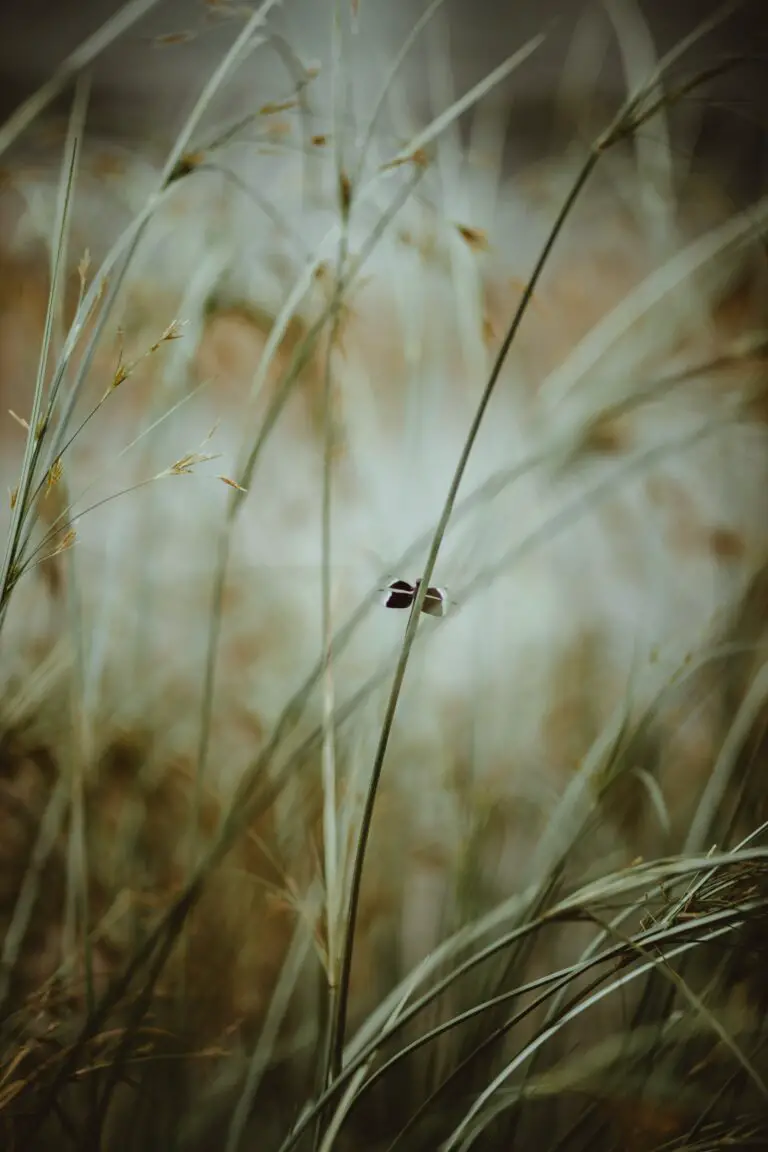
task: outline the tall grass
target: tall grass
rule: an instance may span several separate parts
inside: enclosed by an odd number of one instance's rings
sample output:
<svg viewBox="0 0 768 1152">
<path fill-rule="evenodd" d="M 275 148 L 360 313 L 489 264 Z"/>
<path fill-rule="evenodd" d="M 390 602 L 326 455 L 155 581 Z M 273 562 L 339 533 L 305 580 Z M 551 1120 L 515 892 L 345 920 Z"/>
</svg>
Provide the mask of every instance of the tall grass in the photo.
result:
<svg viewBox="0 0 768 1152">
<path fill-rule="evenodd" d="M 254 10 L 205 85 L 145 204 L 82 293 L 58 354 L 53 351 L 88 94 L 87 66 L 97 51 L 151 5 L 130 4 L 0 130 L 2 151 L 70 80 L 74 93 L 60 180 L 48 303 L 25 449 L 0 585 L 0 629 L 18 585 L 44 559 L 67 564 L 76 671 L 69 717 L 60 736 L 60 777 L 50 791 L 2 950 L 2 990 L 6 1011 L 0 1056 L 0 1117 L 9 1147 L 303 1149 L 374 1147 L 406 1149 L 656 1147 L 691 1149 L 756 1146 L 768 1137 L 764 1007 L 761 973 L 768 894 L 768 849 L 759 815 L 768 683 L 754 638 L 700 656 L 701 665 L 745 656 L 750 680 L 679 854 L 615 870 L 589 853 L 604 806 L 620 801 L 627 775 L 633 772 L 668 825 L 664 797 L 638 751 L 661 700 L 637 723 L 624 700 L 556 804 L 533 861 L 531 884 L 502 902 L 469 899 L 472 911 L 417 968 L 396 982 L 355 1034 L 350 1035 L 349 1004 L 369 839 L 409 660 L 422 640 L 421 610 L 448 528 L 542 465 L 561 467 L 565 452 L 577 455 L 589 429 L 579 429 L 565 447 L 560 439 L 459 499 L 470 457 L 505 364 L 575 202 L 613 148 L 633 140 L 647 160 L 642 131 L 654 123 L 669 149 L 665 114 L 735 60 L 677 75 L 686 51 L 728 14 L 725 10 L 660 61 L 649 60 L 632 4 L 611 6 L 618 28 L 631 21 L 623 48 L 630 95 L 589 146 L 528 279 L 481 392 L 438 520 L 397 563 L 428 550 L 397 658 L 379 667 L 346 698 L 337 698 L 333 669 L 378 595 L 377 586 L 340 626 L 334 596 L 334 458 L 339 445 L 332 352 L 343 339 L 343 314 L 379 242 L 421 182 L 438 138 L 544 44 L 545 33 L 513 52 L 502 65 L 367 174 L 376 123 L 388 97 L 386 86 L 359 141 L 348 128 L 347 74 L 354 6 L 335 5 L 333 137 L 338 216 L 336 226 L 308 260 L 269 332 L 251 389 L 248 432 L 220 522 L 208 616 L 184 875 L 103 988 L 94 975 L 92 947 L 99 930 L 89 900 L 90 829 L 85 769 L 95 754 L 81 699 L 87 690 L 78 600 L 76 517 L 82 520 L 102 502 L 77 508 L 64 478 L 81 430 L 137 368 L 121 362 L 101 401 L 79 422 L 72 418 L 147 225 L 181 183 L 201 178 L 238 125 L 227 125 L 198 147 L 199 128 L 216 95 L 244 59 L 268 43 L 268 0 Z M 319 356 L 323 363 L 321 650 L 310 676 L 283 708 L 210 835 L 205 831 L 211 785 L 210 751 L 227 574 L 238 517 L 257 496 L 260 460 L 307 364 Z M 184 980 L 168 1013 L 162 980 L 220 868 L 320 748 L 323 852 L 259 1028 L 248 1044 L 193 1046 L 183 1032 L 191 986 Z M 590 373 L 605 347 L 691 276 L 766 228 L 766 198 L 687 247 L 616 307 L 542 386 L 548 398 L 565 401 Z M 12 995 L 23 944 L 56 842 L 67 836 L 65 956 L 54 980 L 19 1001 Z M 464 605 L 501 571 L 569 525 L 654 456 L 674 454 L 719 427 L 723 412 L 617 467 L 459 590 Z M 388 694 L 362 803 L 342 789 L 340 730 L 384 684 Z M 262 398 L 287 330 L 330 249 L 334 281 L 327 304 L 296 346 L 268 402 Z M 406 173 L 356 256 L 348 229 L 371 184 L 397 168 Z M 139 487 L 176 482 L 213 458 L 202 446 L 111 499 L 128 501 Z M 765 355 L 765 335 L 753 335 L 701 367 L 702 374 Z M 301 991 L 314 947 L 321 960 L 319 1029 Z M 675 389 L 672 373 L 614 404 L 618 413 Z M 432 3 L 394 61 L 387 87 L 440 4 Z M 39 539 L 42 496 L 57 483 L 61 509 Z M 182 330 L 175 325 L 160 332 L 144 355 L 157 359 Z M 306 733 L 307 705 L 318 686 L 322 694 L 321 722 Z M 298 1014 L 309 1038 L 291 1052 L 287 1019 Z M 615 1024 L 590 1044 L 590 1022 L 606 1007 Z M 564 937 L 569 960 L 553 965 L 553 931 Z M 295 99 L 301 104 L 311 78 L 297 66 Z M 740 419 L 747 401 L 741 395 L 726 407 L 727 418 Z M 698 670 L 685 668 L 675 688 Z"/>
</svg>

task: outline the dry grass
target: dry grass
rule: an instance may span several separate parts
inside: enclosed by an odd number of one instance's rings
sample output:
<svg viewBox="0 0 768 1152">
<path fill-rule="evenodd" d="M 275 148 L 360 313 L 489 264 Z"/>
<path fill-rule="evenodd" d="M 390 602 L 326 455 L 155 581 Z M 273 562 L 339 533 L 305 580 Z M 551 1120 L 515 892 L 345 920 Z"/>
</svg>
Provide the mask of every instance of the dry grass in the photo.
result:
<svg viewBox="0 0 768 1152">
<path fill-rule="evenodd" d="M 656 62 L 633 4 L 612 5 L 631 94 L 593 137 L 562 195 L 509 316 L 495 317 L 490 371 L 472 399 L 438 514 L 398 560 L 398 573 L 417 561 L 422 582 L 403 635 L 381 660 L 360 660 L 356 639 L 378 598 L 378 582 L 352 613 L 338 611 L 336 548 L 342 539 L 350 397 L 336 380 L 338 354 L 357 322 L 369 264 L 435 166 L 452 160 L 435 146 L 504 79 L 533 59 L 546 34 L 515 50 L 497 70 L 383 158 L 371 159 L 398 68 L 441 5 L 432 3 L 394 64 L 361 136 L 348 129 L 349 10 L 335 27 L 330 118 L 320 123 L 310 101 L 314 77 L 282 43 L 295 82 L 287 99 L 262 104 L 259 116 L 293 111 L 308 155 L 330 146 L 336 219 L 277 306 L 249 316 L 250 361 L 238 452 L 220 463 L 215 429 L 161 467 L 152 462 L 152 438 L 213 385 L 185 388 L 184 350 L 200 336 L 213 295 L 204 260 L 184 288 L 186 309 L 156 323 L 152 271 L 132 279 L 146 237 L 181 187 L 214 173 L 262 207 L 267 196 L 228 170 L 226 147 L 248 137 L 257 115 L 204 132 L 202 122 L 237 63 L 259 48 L 275 0 L 246 18 L 130 222 L 94 271 L 72 241 L 88 114 L 90 57 L 149 5 L 130 5 L 0 131 L 5 152 L 58 90 L 73 89 L 57 193 L 34 387 L 13 427 L 25 440 L 0 579 L 0 657 L 5 663 L 0 749 L 7 886 L 1 973 L 0 1128 L 7 1148 L 309 1149 L 634 1148 L 762 1147 L 768 1139 L 768 1069 L 763 978 L 768 900 L 766 770 L 765 563 L 733 529 L 713 529 L 706 546 L 722 562 L 748 555 L 757 575 L 723 629 L 634 699 L 632 682 L 606 691 L 614 706 L 592 718 L 572 683 L 591 673 L 610 682 L 616 669 L 585 649 L 559 665 L 562 712 L 546 732 L 571 765 L 514 879 L 493 885 L 484 864 L 500 823 L 522 838 L 527 810 L 499 788 L 462 806 L 462 785 L 451 783 L 464 824 L 441 843 L 425 834 L 419 857 L 451 876 L 437 936 L 410 967 L 376 928 L 379 913 L 391 937 L 413 857 L 399 856 L 398 834 L 415 794 L 382 785 L 408 758 L 394 733 L 416 685 L 409 671 L 430 653 L 420 607 L 455 525 L 475 523 L 497 498 L 543 474 L 567 478 L 566 501 L 479 560 L 456 593 L 464 611 L 501 577 L 603 507 L 622 485 L 719 434 L 724 425 L 763 428 L 765 333 L 737 303 L 764 290 L 732 270 L 768 219 L 766 198 L 681 245 L 572 340 L 547 309 L 549 268 L 585 189 L 617 150 L 637 147 L 638 180 L 649 162 L 643 131 L 658 129 L 654 167 L 670 178 L 673 160 L 666 115 L 736 60 L 688 69 L 685 54 L 718 25 L 715 20 Z M 211 577 L 186 618 L 198 641 L 200 696 L 163 697 L 151 716 L 151 689 L 111 725 L 94 705 L 94 648 L 103 643 L 77 555 L 82 531 L 96 514 L 192 476 L 222 497 L 206 553 Z M 320 639 L 299 688 L 236 728 L 237 710 L 221 715 L 219 698 L 256 662 L 277 685 L 282 648 L 250 643 L 242 672 L 230 607 L 244 519 L 274 476 L 270 447 L 284 425 L 296 453 L 317 451 Z M 536 375 L 540 400 L 564 414 L 521 460 L 476 479 L 469 466 L 526 321 L 536 309 L 570 354 Z M 700 339 L 692 362 L 664 356 L 638 379 L 617 382 L 597 405 L 578 406 L 614 344 L 675 309 L 676 293 L 696 295 L 714 265 L 730 283 L 721 312 L 736 298 L 737 320 Z M 12 611 L 38 574 L 61 609 L 63 642 L 14 663 L 27 623 Z M 112 490 L 105 497 L 80 484 L 79 446 L 101 419 L 140 410 L 139 429 L 117 448 L 98 446 Z M 688 690 L 696 704 L 717 695 L 717 719 L 688 796 L 697 750 L 674 740 Z M 666 403 L 670 432 L 625 453 L 624 420 Z M 149 282 L 148 318 L 138 347 L 114 346 L 115 319 Z M 691 422 L 676 420 L 675 395 L 692 381 L 730 380 Z M 136 596 L 150 586 L 160 562 L 150 550 L 137 557 Z M 458 228 L 462 254 L 486 250 L 482 228 Z M 229 741 L 246 754 L 229 787 L 222 783 Z M 440 713 L 459 730 L 476 702 L 470 700 Z M 659 237 L 677 210 L 671 199 L 655 209 Z M 291 629 L 275 600 L 259 610 L 278 628 Z M 182 614 L 186 560 L 175 565 Z M 307 421 L 296 416 L 297 397 L 309 396 Z M 351 224 L 372 219 L 361 244 Z M 267 204 L 277 234 L 282 204 Z M 595 455 L 611 469 L 583 470 Z M 217 264 L 215 243 L 199 248 Z"/>
</svg>

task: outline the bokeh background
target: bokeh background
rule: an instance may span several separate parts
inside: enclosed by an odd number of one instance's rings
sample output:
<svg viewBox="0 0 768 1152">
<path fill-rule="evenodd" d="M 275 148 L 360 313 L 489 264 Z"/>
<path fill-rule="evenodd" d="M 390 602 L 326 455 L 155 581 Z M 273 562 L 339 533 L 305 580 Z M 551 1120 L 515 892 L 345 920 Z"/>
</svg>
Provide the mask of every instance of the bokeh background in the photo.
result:
<svg viewBox="0 0 768 1152">
<path fill-rule="evenodd" d="M 430 94 L 426 63 L 428 51 L 448 58 L 455 94 L 463 92 L 536 32 L 547 28 L 547 42 L 528 65 L 493 93 L 493 98 L 509 126 L 511 163 L 522 153 L 539 153 L 550 144 L 549 113 L 553 97 L 560 89 L 566 59 L 578 36 L 592 38 L 593 49 L 582 57 L 581 69 L 609 98 L 622 91 L 620 56 L 606 16 L 606 4 L 576 0 L 446 0 L 428 36 L 422 37 L 404 72 L 404 91 L 414 117 L 428 115 L 435 96 Z M 255 4 L 253 0 L 146 0 L 147 13 L 99 59 L 93 70 L 91 126 L 113 138 L 137 139 L 163 148 L 183 120 L 196 95 Z M 766 171 L 765 110 L 768 106 L 768 4 L 763 0 L 746 0 L 685 59 L 702 67 L 726 56 L 744 57 L 745 64 L 710 84 L 706 100 L 689 100 L 680 114 L 684 143 L 695 137 L 697 146 L 716 158 L 741 185 L 762 181 Z M 0 115 L 6 117 L 121 5 L 120 0 L 16 0 L 4 6 L 0 38 Z M 381 70 L 425 6 L 418 0 L 340 0 L 358 9 L 358 32 L 353 45 L 356 71 L 363 81 L 377 65 Z M 325 58 L 329 41 L 331 4 L 316 0 L 285 0 L 271 12 L 268 25 L 304 59 Z M 639 7 L 661 53 L 724 6 L 714 0 L 639 0 L 622 4 L 610 0 L 627 21 Z M 221 115 L 247 108 L 250 99 L 264 100 L 264 91 L 286 92 L 289 79 L 276 51 L 255 54 L 235 75 L 216 111 Z M 642 39 L 640 32 L 629 33 L 629 42 Z M 603 39 L 604 53 L 593 45 Z"/>
</svg>

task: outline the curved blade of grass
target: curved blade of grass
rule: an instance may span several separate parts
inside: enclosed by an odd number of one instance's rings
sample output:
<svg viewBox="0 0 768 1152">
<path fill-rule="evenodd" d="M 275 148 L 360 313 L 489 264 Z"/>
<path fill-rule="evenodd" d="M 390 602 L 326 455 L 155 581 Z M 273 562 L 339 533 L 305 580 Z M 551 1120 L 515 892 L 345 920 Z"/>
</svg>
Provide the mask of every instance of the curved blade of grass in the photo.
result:
<svg viewBox="0 0 768 1152">
<path fill-rule="evenodd" d="M 768 1086 L 742 1051 L 734 1039 L 701 999 L 688 984 L 670 965 L 668 960 L 664 955 L 652 957 L 648 946 L 639 940 L 626 937 L 605 923 L 601 917 L 597 916 L 597 921 L 606 932 L 618 939 L 628 948 L 649 959 L 658 960 L 659 969 L 689 1003 L 711 1031 L 716 1035 L 747 1074 L 764 1100 L 768 1101 Z"/>
<path fill-rule="evenodd" d="M 334 1072 L 340 1072 L 346 1028 L 347 1003 L 358 905 L 367 842 L 378 786 L 399 696 L 427 589 L 473 446 L 508 353 L 524 316 L 533 293 L 552 249 L 572 208 L 598 161 L 599 152 L 593 151 L 584 165 L 557 218 L 524 292 L 488 380 L 464 445 L 427 558 L 418 592 L 411 610 L 401 654 L 384 718 L 381 739 L 372 770 L 371 782 L 364 810 L 353 870 L 346 928 L 340 992 L 334 1031 Z"/>
<path fill-rule="evenodd" d="M 564 1013 L 558 1020 L 542 1030 L 536 1038 L 519 1052 L 491 1082 L 467 1112 L 464 1118 L 441 1147 L 440 1152 L 450 1152 L 454 1149 L 466 1152 L 474 1143 L 492 1117 L 493 1109 L 487 1107 L 500 1087 L 505 1083 L 517 1068 L 522 1066 L 532 1053 L 541 1047 L 568 1023 L 577 1018 L 618 989 L 632 983 L 644 975 L 660 967 L 664 961 L 686 953 L 699 945 L 697 941 L 682 944 L 670 950 L 665 957 L 654 957 L 613 981 L 606 987 L 597 990 Z M 733 930 L 732 925 L 712 932 L 710 939 L 714 939 Z"/>
<path fill-rule="evenodd" d="M 374 1053 L 452 984 L 486 959 L 504 949 L 517 938 L 553 921 L 562 919 L 566 908 L 569 915 L 581 919 L 593 896 L 587 886 L 550 911 L 536 924 L 527 924 L 505 935 L 463 962 L 400 1015 L 395 1022 L 385 1025 L 348 1064 L 297 1125 L 280 1147 L 279 1152 L 292 1152 L 303 1133 L 319 1111 L 327 1105 L 334 1093 L 349 1082 L 351 1076 L 373 1057 Z M 649 947 L 701 933 L 702 929 L 713 929 L 715 936 L 730 931 L 750 912 L 768 908 L 768 897 L 744 902 L 737 907 L 722 910 L 677 924 L 654 925 L 638 935 Z M 468 1011 L 469 1017 L 492 1006 L 561 980 L 570 982 L 577 976 L 611 960 L 619 959 L 627 950 L 623 942 L 611 946 L 596 956 L 588 956 L 578 964 L 549 973 Z M 425 1042 L 423 1035 L 390 1059 L 384 1067 L 388 1068 Z M 434 1035 L 438 1035 L 453 1027 L 460 1017 L 439 1026 Z M 684 950 L 696 947 L 703 941 L 701 937 L 683 945 Z M 553 1035 L 567 1019 L 563 1015 L 552 1029 Z M 378 1069 L 370 1084 L 381 1077 Z M 768 860 L 768 850 L 759 855 Z M 518 1017 L 514 1016 L 511 1023 L 517 1023 Z M 432 1031 L 424 1035 L 433 1038 Z"/>
</svg>

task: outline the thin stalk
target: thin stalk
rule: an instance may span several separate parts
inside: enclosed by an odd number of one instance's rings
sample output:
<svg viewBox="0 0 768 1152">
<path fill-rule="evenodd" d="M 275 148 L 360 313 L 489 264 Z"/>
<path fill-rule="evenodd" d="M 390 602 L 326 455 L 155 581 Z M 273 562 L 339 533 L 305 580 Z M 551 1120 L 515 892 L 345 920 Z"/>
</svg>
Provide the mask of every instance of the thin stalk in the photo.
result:
<svg viewBox="0 0 768 1152">
<path fill-rule="evenodd" d="M 349 226 L 354 190 L 345 171 L 343 140 L 341 128 L 346 106 L 342 81 L 344 74 L 344 38 L 342 0 L 336 0 L 333 35 L 333 64 L 334 148 L 337 190 L 339 200 L 340 228 L 331 328 L 326 351 L 323 396 L 324 428 L 321 527 L 321 628 L 323 650 L 322 739 L 321 763 L 323 794 L 323 841 L 326 906 L 327 988 L 326 1034 L 320 1069 L 320 1089 L 327 1087 L 332 1077 L 333 1023 L 340 976 L 338 931 L 346 861 L 339 860 L 341 842 L 338 834 L 335 729 L 335 698 L 332 661 L 333 625 L 331 605 L 333 464 L 336 446 L 332 362 L 338 334 L 342 304 L 342 286 L 349 254 Z M 321 1124 L 319 1120 L 315 1144 L 319 1141 Z"/>
<path fill-rule="evenodd" d="M 29 498 L 36 466 L 40 457 L 45 428 L 41 419 L 44 405 L 45 382 L 58 303 L 65 271 L 64 256 L 76 175 L 78 168 L 90 88 L 90 79 L 83 75 L 78 81 L 73 101 L 63 159 L 52 248 L 51 280 L 27 437 L 5 556 L 0 577 L 0 629 L 4 620 L 10 594 L 18 576 L 17 566 L 20 553 L 21 536 L 25 522 L 31 517 L 33 500 Z"/>
<path fill-rule="evenodd" d="M 380 742 L 375 758 L 354 860 L 345 934 L 340 988 L 334 1030 L 333 1069 L 336 1077 L 341 1069 L 346 1030 L 348 999 L 357 915 L 365 856 L 376 797 L 401 688 L 419 621 L 419 617 L 441 544 L 454 508 L 459 487 L 486 411 L 505 361 L 550 254 L 573 207 L 599 160 L 600 148 L 594 148 L 590 152 L 557 217 L 524 291 L 495 362 L 468 433 L 434 536 L 408 622 L 401 653 L 384 717 Z"/>
</svg>

